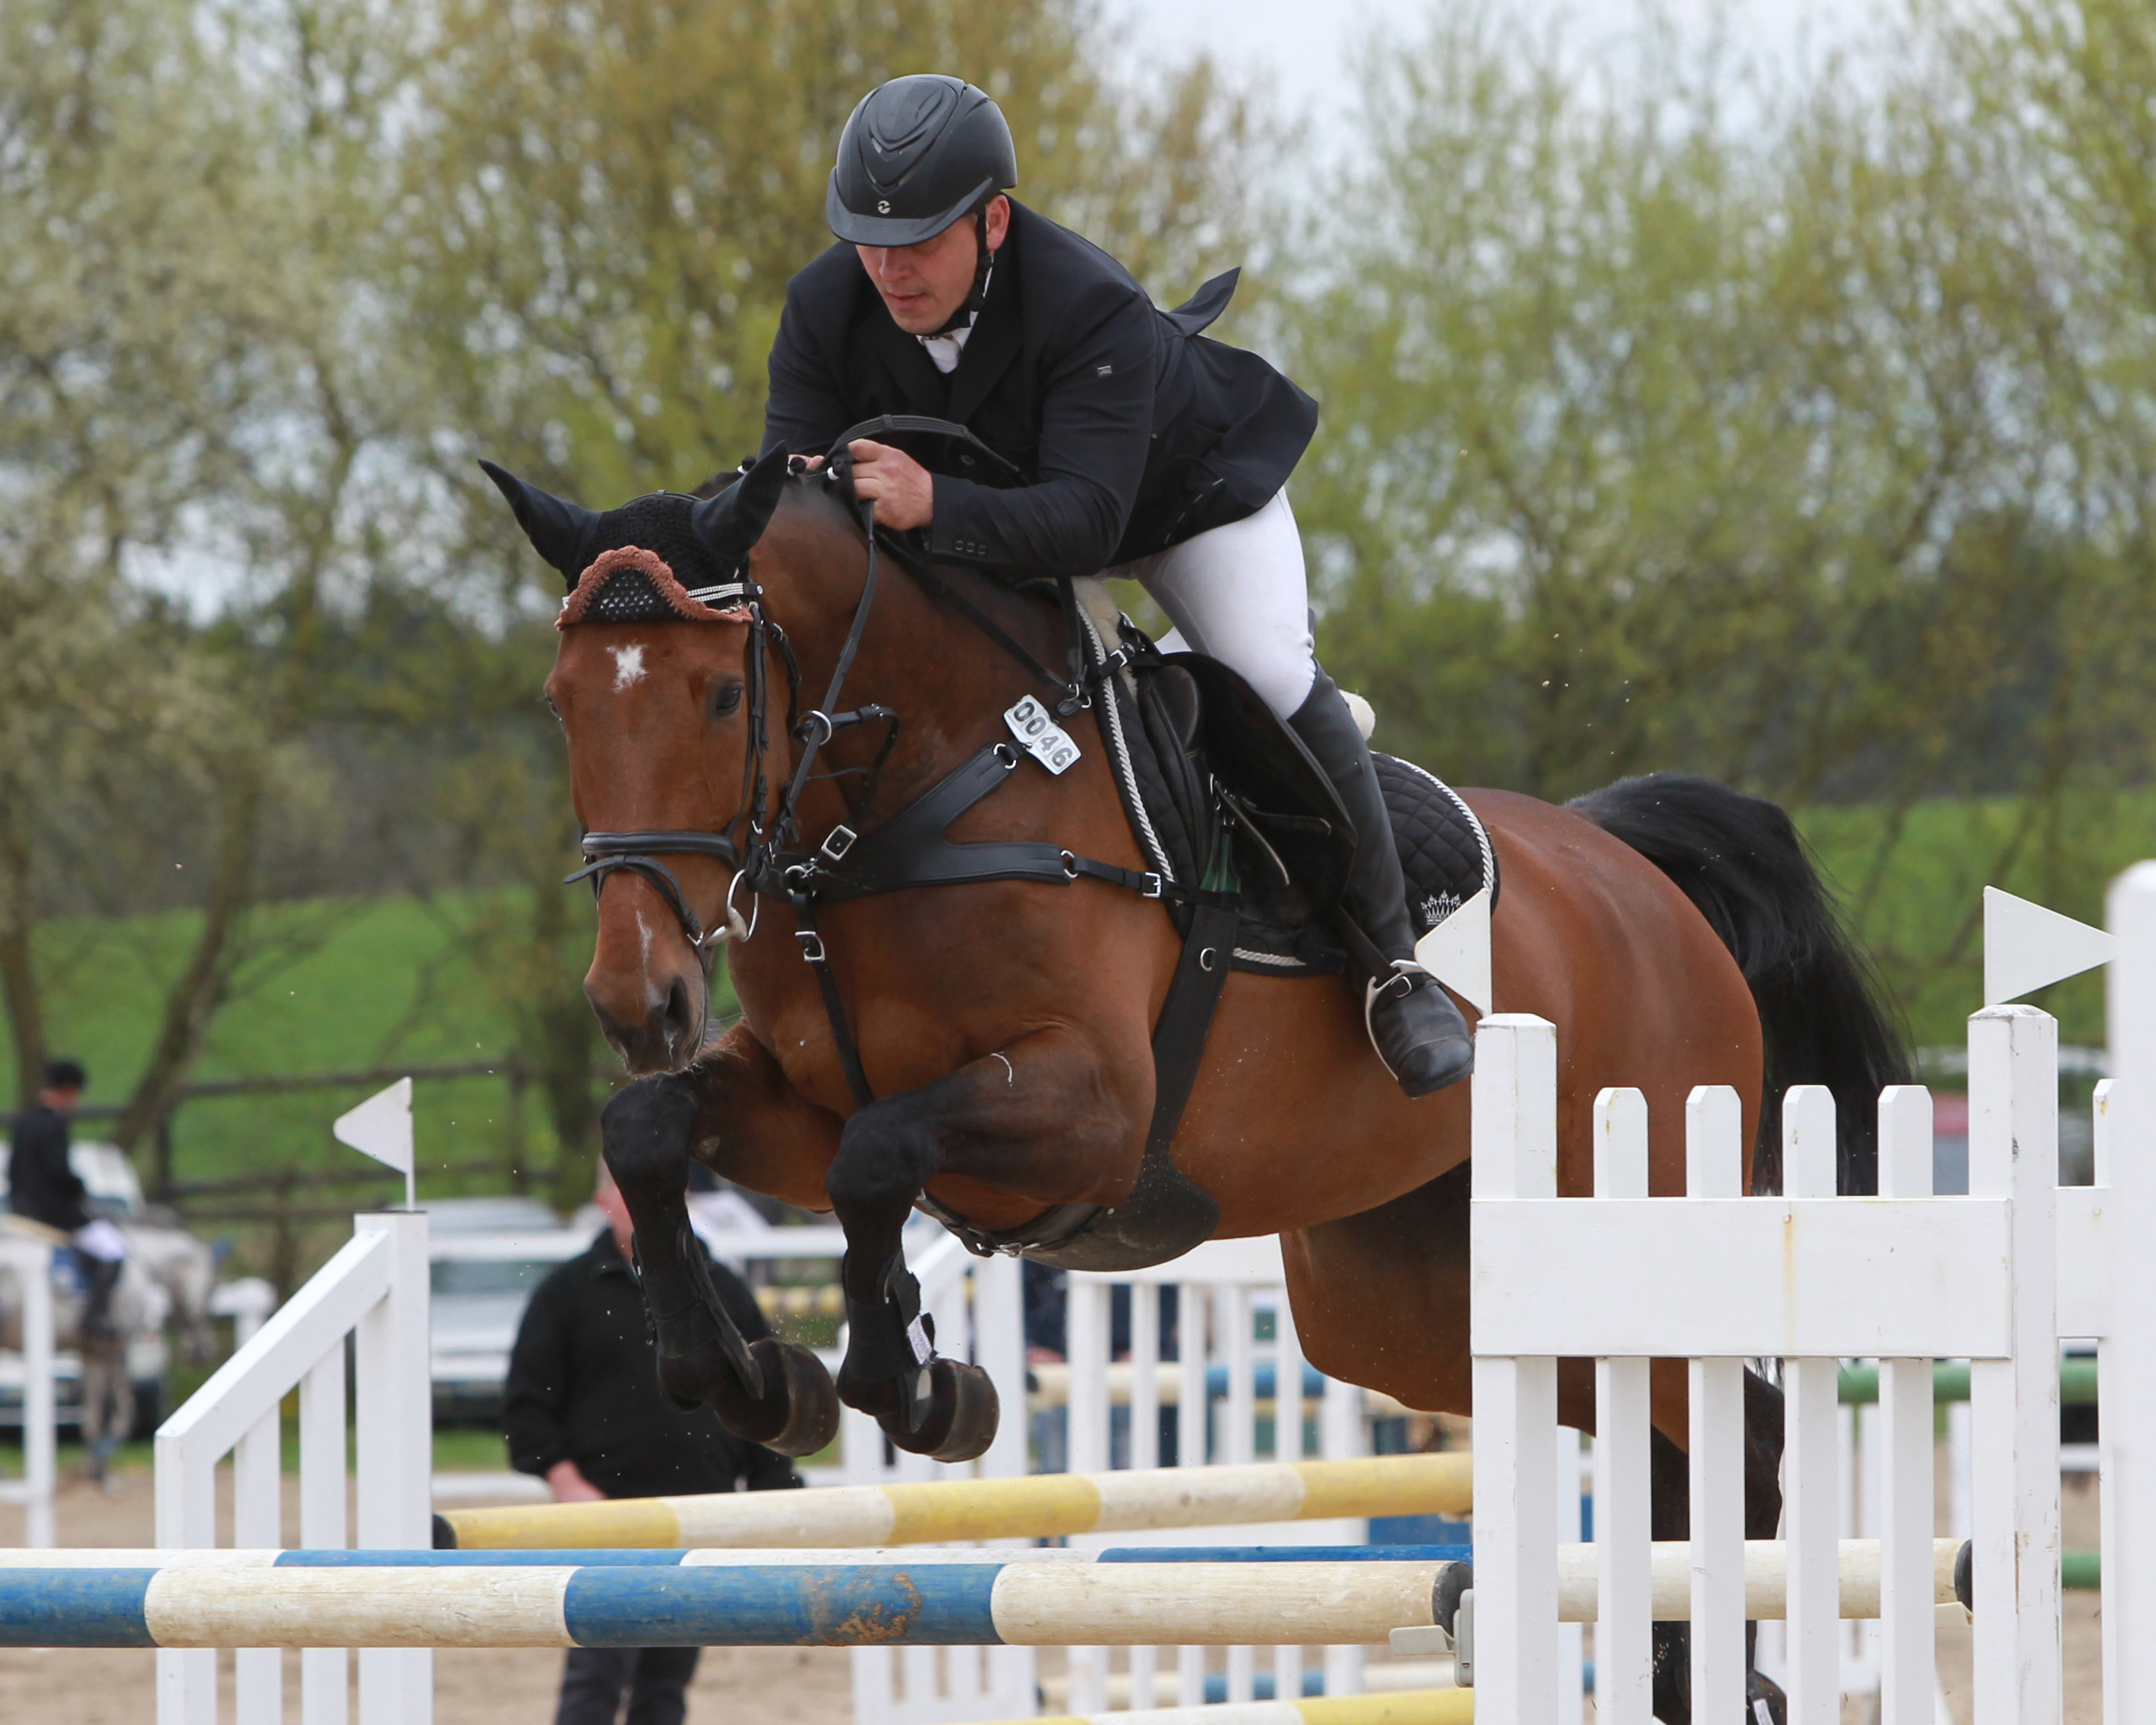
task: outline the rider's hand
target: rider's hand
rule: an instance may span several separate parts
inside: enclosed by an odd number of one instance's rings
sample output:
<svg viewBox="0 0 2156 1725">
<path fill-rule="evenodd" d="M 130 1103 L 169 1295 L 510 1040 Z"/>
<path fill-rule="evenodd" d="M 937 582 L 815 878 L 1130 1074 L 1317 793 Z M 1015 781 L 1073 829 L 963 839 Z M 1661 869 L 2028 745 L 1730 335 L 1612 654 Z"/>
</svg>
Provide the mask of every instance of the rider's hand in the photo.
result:
<svg viewBox="0 0 2156 1725">
<path fill-rule="evenodd" d="M 601 1500 L 605 1495 L 583 1475 L 574 1461 L 565 1458 L 547 1470 L 545 1478 L 557 1503 Z"/>
<path fill-rule="evenodd" d="M 934 496 L 932 476 L 903 451 L 864 439 L 855 440 L 848 446 L 853 459 L 853 484 L 857 496 L 875 500 L 876 521 L 881 525 L 901 531 L 927 526 L 933 518 Z"/>
</svg>

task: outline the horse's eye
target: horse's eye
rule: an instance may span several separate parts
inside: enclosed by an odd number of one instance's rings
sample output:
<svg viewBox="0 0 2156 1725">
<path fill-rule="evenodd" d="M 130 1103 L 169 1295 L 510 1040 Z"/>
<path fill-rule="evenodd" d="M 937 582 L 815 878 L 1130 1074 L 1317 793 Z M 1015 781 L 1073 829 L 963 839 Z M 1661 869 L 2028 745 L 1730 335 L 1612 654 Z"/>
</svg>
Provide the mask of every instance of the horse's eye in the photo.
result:
<svg viewBox="0 0 2156 1725">
<path fill-rule="evenodd" d="M 542 697 L 547 707 L 557 723 L 562 721 L 562 715 L 557 704 L 551 696 Z"/>
<path fill-rule="evenodd" d="M 719 685 L 712 698 L 711 710 L 714 716 L 722 718 L 731 716 L 740 708 L 743 696 L 743 685 L 738 682 L 730 682 Z"/>
</svg>

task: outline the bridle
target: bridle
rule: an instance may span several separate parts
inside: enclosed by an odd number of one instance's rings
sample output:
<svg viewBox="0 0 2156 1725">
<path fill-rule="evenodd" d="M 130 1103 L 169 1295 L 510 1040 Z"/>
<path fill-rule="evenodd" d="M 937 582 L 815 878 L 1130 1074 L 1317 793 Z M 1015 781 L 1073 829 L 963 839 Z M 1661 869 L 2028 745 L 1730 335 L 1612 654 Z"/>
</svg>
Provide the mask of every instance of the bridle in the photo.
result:
<svg viewBox="0 0 2156 1725">
<path fill-rule="evenodd" d="M 755 897 L 784 897 L 792 906 L 803 958 L 815 971 L 850 1086 L 861 1106 L 873 1101 L 815 921 L 818 904 L 914 886 L 1019 879 L 1068 885 L 1082 877 L 1101 880 L 1153 898 L 1211 904 L 1233 897 L 1182 886 L 1161 872 L 1130 870 L 1043 843 L 1017 841 L 951 845 L 943 829 L 1015 769 L 1022 756 L 1009 742 L 986 747 L 873 831 L 866 816 L 902 724 L 896 710 L 875 702 L 840 711 L 845 685 L 878 595 L 881 548 L 934 598 L 950 605 L 1054 693 L 1056 716 L 1065 719 L 1092 703 L 1095 691 L 1129 660 L 1127 650 L 1106 651 L 1081 619 L 1070 577 L 1057 579 L 1069 654 L 1060 674 L 928 565 L 876 531 L 871 501 L 853 498 L 848 445 L 860 437 L 911 432 L 958 439 L 1009 478 L 1023 483 L 1021 470 L 961 424 L 920 416 L 886 415 L 850 429 L 834 442 L 821 471 L 844 489 L 866 536 L 865 583 L 820 704 L 800 711 L 801 669 L 783 629 L 768 616 L 745 550 L 726 580 L 689 593 L 713 608 L 745 608 L 749 619 L 745 689 L 751 743 L 744 765 L 742 802 L 721 833 L 665 830 L 587 833 L 581 842 L 584 865 L 565 877 L 565 884 L 590 878 L 596 896 L 613 873 L 627 870 L 648 880 L 670 907 L 689 942 L 707 966 L 717 944 L 753 931 L 732 908 L 733 895 L 745 879 Z M 847 816 L 812 850 L 802 850 L 797 811 L 822 748 L 842 731 L 878 721 L 890 727 Z M 705 929 L 665 856 L 711 856 L 734 870 L 724 927 Z M 773 809 L 767 766 L 770 655 L 775 649 L 788 678 L 788 732 L 801 747 Z"/>
</svg>

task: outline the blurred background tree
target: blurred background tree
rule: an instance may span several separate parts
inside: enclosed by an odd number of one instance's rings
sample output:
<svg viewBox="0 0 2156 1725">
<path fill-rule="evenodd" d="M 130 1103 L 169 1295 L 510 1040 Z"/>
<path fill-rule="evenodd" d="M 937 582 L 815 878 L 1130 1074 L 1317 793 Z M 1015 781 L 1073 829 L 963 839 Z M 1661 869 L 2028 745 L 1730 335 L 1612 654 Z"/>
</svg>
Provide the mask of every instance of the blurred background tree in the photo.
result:
<svg viewBox="0 0 2156 1725">
<path fill-rule="evenodd" d="M 1256 265 L 1223 334 L 1271 352 L 1325 404 L 1319 439 L 1295 481 L 1330 669 L 1376 702 L 1380 742 L 1453 778 L 1564 797 L 1631 771 L 1702 771 L 1789 803 L 1830 863 L 1924 1038 L 1948 1040 L 1972 994 L 1977 887 L 1992 880 L 2087 916 L 2108 870 L 2156 845 L 2147 776 L 2156 384 L 2156 23 L 2123 0 L 1915 10 L 1805 78 L 1774 81 L 1645 16 L 1626 54 L 1584 64 L 1554 17 L 1481 3 L 1393 21 L 1363 64 L 1368 104 L 1328 168 L 1264 100 L 1200 59 L 1134 74 L 1089 0 L 445 0 L 420 9 L 362 0 L 23 0 L 0 10 L 0 977 L 18 1096 L 47 1050 L 93 1053 L 126 1142 L 156 1141 L 192 1077 L 475 1062 L 422 1096 L 434 1182 L 579 1195 L 613 1066 L 581 997 L 590 901 L 558 886 L 576 840 L 556 732 L 539 700 L 557 592 L 475 467 L 484 454 L 596 507 L 727 468 L 758 442 L 766 355 L 788 275 L 826 245 L 822 186 L 845 114 L 882 77 L 936 64 L 987 86 L 1013 118 L 1029 202 L 1122 255 L 1164 304 L 1229 263 Z M 177 1145 L 181 1174 L 329 1168 L 321 1097 L 188 1106 Z M 2068 988 L 2069 1035 L 2095 1007 Z"/>
</svg>

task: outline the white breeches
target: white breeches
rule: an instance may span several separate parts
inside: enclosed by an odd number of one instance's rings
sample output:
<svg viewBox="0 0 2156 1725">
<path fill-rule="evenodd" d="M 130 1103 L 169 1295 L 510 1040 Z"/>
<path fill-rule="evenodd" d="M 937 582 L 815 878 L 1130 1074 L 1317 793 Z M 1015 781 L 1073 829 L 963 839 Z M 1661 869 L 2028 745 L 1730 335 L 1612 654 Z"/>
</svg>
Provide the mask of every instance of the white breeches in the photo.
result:
<svg viewBox="0 0 2156 1725">
<path fill-rule="evenodd" d="M 1159 644 L 1164 650 L 1193 649 L 1221 660 L 1242 675 L 1280 718 L 1286 719 L 1304 703 L 1316 677 L 1305 564 L 1299 532 L 1284 488 L 1252 516 L 1201 533 L 1167 550 L 1108 570 L 1110 577 L 1137 579 L 1175 625 L 1173 634 Z"/>
<path fill-rule="evenodd" d="M 113 1222 L 103 1216 L 92 1219 L 72 1235 L 70 1242 L 78 1251 L 104 1263 L 121 1263 L 128 1256 L 128 1243 L 125 1235 Z"/>
</svg>

